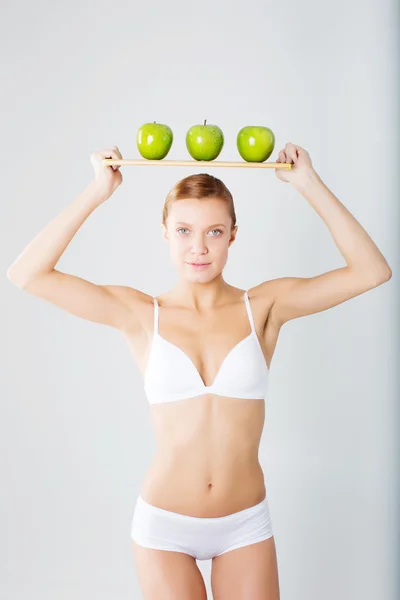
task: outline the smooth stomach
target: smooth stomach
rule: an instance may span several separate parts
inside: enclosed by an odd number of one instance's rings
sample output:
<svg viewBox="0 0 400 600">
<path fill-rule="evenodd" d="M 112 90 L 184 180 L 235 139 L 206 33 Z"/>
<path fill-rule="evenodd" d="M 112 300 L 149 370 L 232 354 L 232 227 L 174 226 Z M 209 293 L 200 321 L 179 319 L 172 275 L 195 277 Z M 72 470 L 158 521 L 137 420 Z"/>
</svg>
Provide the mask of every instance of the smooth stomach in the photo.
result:
<svg viewBox="0 0 400 600">
<path fill-rule="evenodd" d="M 154 506 L 185 515 L 201 517 L 215 517 L 228 515 L 262 502 L 266 495 L 264 476 L 258 457 L 260 441 L 265 419 L 265 402 L 262 398 L 253 400 L 229 398 L 209 394 L 174 402 L 150 405 L 151 415 L 157 448 L 141 486 L 140 493 L 143 499 Z"/>
</svg>

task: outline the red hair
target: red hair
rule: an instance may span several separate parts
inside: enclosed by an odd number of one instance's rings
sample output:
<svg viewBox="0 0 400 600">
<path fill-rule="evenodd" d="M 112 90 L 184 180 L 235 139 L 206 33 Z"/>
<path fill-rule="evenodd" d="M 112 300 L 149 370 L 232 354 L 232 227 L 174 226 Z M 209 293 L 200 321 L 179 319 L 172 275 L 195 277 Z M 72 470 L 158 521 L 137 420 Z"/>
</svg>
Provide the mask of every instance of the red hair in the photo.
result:
<svg viewBox="0 0 400 600">
<path fill-rule="evenodd" d="M 171 204 L 176 201 L 188 198 L 201 199 L 205 199 L 208 197 L 216 197 L 225 201 L 227 205 L 232 221 L 231 230 L 236 226 L 236 216 L 232 194 L 221 180 L 207 173 L 202 173 L 189 176 L 177 182 L 167 195 L 162 212 L 162 222 L 165 227 Z"/>
</svg>

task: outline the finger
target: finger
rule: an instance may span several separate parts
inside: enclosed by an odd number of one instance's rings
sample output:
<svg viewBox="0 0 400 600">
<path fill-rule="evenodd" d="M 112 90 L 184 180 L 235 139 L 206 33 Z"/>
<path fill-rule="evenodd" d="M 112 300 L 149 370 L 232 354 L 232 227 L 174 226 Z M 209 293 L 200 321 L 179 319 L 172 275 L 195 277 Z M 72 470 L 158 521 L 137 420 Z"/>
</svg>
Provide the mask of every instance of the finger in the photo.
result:
<svg viewBox="0 0 400 600">
<path fill-rule="evenodd" d="M 123 157 L 118 147 L 117 146 L 113 146 L 112 148 L 118 155 L 120 159 L 123 159 Z"/>
<path fill-rule="evenodd" d="M 111 158 L 117 160 L 121 158 L 120 154 L 116 146 L 114 146 L 109 149 L 105 149 L 103 153 L 103 158 Z M 119 170 L 120 166 L 121 165 L 107 165 L 111 167 L 113 171 Z"/>
<path fill-rule="evenodd" d="M 113 146 L 113 148 L 117 154 L 117 155 L 122 161 L 123 157 L 118 147 L 117 146 Z M 117 165 L 116 168 L 119 169 L 121 165 Z"/>
<path fill-rule="evenodd" d="M 309 153 L 302 147 L 298 145 L 294 144 L 293 145 L 295 149 L 297 158 L 298 158 L 303 155 L 305 158 L 305 156 L 309 156 Z"/>
<path fill-rule="evenodd" d="M 99 164 L 103 167 L 115 167 L 113 166 L 115 165 L 103 165 L 103 163 L 102 159 L 105 159 L 110 158 L 118 160 L 119 158 L 118 154 L 112 148 L 108 149 L 109 148 L 105 149 L 101 149 L 92 153 L 91 158 L 92 162 L 95 162 Z M 115 166 L 117 169 L 118 167 L 119 166 Z M 115 170 L 114 168 L 112 169 Z"/>
<path fill-rule="evenodd" d="M 296 146 L 292 143 L 287 143 L 285 147 L 286 154 L 289 156 L 290 159 L 294 164 L 297 160 L 297 153 Z"/>
<path fill-rule="evenodd" d="M 108 149 L 107 147 L 107 149 L 103 149 L 98 151 L 94 153 L 94 157 L 98 162 L 102 163 L 102 159 L 106 159 L 110 158 L 112 159 L 119 160 L 120 158 L 117 152 L 112 148 Z M 114 171 L 115 170 L 120 167 L 118 166 L 120 165 L 104 165 L 107 167 L 112 167 Z"/>
<path fill-rule="evenodd" d="M 281 162 L 285 162 L 286 160 L 285 154 L 283 150 L 281 150 L 278 155 L 280 163 Z"/>
</svg>

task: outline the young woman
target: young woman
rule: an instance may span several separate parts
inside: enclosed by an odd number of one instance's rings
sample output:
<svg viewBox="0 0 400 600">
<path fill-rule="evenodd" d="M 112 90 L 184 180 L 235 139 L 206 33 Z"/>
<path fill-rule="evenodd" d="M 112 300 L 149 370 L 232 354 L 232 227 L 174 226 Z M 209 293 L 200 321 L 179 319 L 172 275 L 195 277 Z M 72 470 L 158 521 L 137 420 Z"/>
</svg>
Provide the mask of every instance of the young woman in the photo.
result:
<svg viewBox="0 0 400 600">
<path fill-rule="evenodd" d="M 114 193 L 123 180 L 119 167 L 103 165 L 102 158 L 123 158 L 117 147 L 93 153 L 91 159 L 96 174 L 92 182 L 77 199 L 36 236 L 8 270 L 8 278 L 19 287 L 83 318 L 117 328 L 127 339 L 144 379 L 144 385 L 153 419 L 158 450 L 144 480 L 136 502 L 132 522 L 133 552 L 141 588 L 145 599 L 206 600 L 206 587 L 195 560 L 212 559 L 211 584 L 215 600 L 279 600 L 279 588 L 276 552 L 262 468 L 257 458 L 265 413 L 264 401 L 271 361 L 281 327 L 286 321 L 333 307 L 389 280 L 392 272 L 387 262 L 365 230 L 324 184 L 315 171 L 307 151 L 289 142 L 279 153 L 277 162 L 291 162 L 291 170 L 274 170 L 282 182 L 289 182 L 304 196 L 326 224 L 348 265 L 310 278 L 286 277 L 265 281 L 245 291 L 228 284 L 221 275 L 237 233 L 236 219 L 232 195 L 220 180 L 208 174 L 195 174 L 180 180 L 168 194 L 162 213 L 163 234 L 169 245 L 171 259 L 178 273 L 178 284 L 156 298 L 128 286 L 98 285 L 55 269 L 58 260 L 85 219 Z"/>
</svg>

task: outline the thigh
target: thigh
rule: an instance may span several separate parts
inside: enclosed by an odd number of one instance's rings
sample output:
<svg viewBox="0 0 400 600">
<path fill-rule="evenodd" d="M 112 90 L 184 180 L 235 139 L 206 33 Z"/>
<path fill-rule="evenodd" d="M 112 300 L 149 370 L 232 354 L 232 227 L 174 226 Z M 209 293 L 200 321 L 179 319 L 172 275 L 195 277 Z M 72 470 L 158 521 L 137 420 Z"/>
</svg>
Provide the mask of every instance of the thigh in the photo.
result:
<svg viewBox="0 0 400 600">
<path fill-rule="evenodd" d="M 194 557 L 186 553 L 166 550 L 161 550 L 143 547 L 132 541 L 134 559 L 140 586 L 144 600 L 188 600 L 207 600 L 206 588 L 203 577 Z"/>
<path fill-rule="evenodd" d="M 268 539 L 226 552 L 212 559 L 211 576 L 211 586 L 214 600 L 246 600 L 250 598 L 254 600 L 280 600 L 276 550 L 274 536 L 268 537 Z"/>
</svg>

